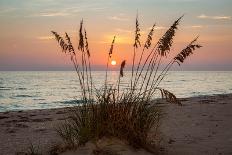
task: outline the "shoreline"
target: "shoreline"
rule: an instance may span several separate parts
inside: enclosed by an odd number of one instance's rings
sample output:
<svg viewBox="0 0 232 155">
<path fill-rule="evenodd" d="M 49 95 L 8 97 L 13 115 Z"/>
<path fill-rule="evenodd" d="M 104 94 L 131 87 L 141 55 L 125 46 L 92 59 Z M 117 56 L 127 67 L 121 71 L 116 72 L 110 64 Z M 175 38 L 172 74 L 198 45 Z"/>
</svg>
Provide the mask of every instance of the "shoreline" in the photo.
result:
<svg viewBox="0 0 232 155">
<path fill-rule="evenodd" d="M 22 109 L 14 110 L 16 109 L 12 110 L 0 111 L 0 115 L 1 113 L 16 112 L 21 112 L 32 111 L 36 110 L 35 111 L 39 110 L 37 111 L 44 110 L 53 110 L 64 109 L 69 108 L 75 106 L 75 104 L 72 104 L 72 105 L 64 107 L 48 108 L 50 107 L 46 108 L 42 108 L 30 109 Z M 232 93 L 228 93 L 224 94 L 215 94 L 203 95 L 199 95 L 188 97 L 177 97 L 177 99 L 181 101 L 186 101 L 184 100 L 189 99 L 200 98 L 209 97 L 228 95 L 232 94 Z M 161 101 L 162 104 L 166 102 L 164 102 L 163 103 L 162 98 L 158 98 L 155 100 L 160 101 Z M 76 100 L 69 100 L 67 101 L 60 101 L 63 102 L 71 102 Z M 77 100 L 80 101 L 82 100 Z"/>
<path fill-rule="evenodd" d="M 175 154 L 232 154 L 232 132 L 230 131 L 232 127 L 231 123 L 232 119 L 231 108 L 232 110 L 232 94 L 219 94 L 217 95 L 204 96 L 185 98 L 180 98 L 180 99 L 184 106 L 180 106 L 168 104 L 161 104 L 162 109 L 164 114 L 162 119 L 162 123 L 160 129 L 161 138 L 162 138 L 161 144 L 164 154 L 174 155 Z M 64 121 L 68 108 L 57 108 L 55 109 L 42 109 L 19 111 L 14 111 L 0 112 L 0 152 L 5 155 L 11 155 L 27 150 L 31 143 L 36 147 L 45 152 L 53 146 L 61 141 L 54 129 L 59 122 Z"/>
</svg>

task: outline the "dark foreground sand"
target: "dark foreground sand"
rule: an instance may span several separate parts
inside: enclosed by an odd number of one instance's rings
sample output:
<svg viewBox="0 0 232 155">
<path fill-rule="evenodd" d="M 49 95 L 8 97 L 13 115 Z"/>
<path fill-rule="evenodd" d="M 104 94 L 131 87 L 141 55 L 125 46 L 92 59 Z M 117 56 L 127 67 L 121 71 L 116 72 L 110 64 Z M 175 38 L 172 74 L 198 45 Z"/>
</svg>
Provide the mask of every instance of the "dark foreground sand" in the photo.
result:
<svg viewBox="0 0 232 155">
<path fill-rule="evenodd" d="M 161 143 L 161 147 L 163 154 L 174 155 L 232 155 L 232 94 L 226 95 L 206 96 L 182 99 L 183 106 L 179 106 L 167 104 L 161 105 L 163 110 L 164 115 L 162 119 L 162 124 L 160 128 L 162 140 Z M 55 125 L 64 119 L 67 108 L 61 108 L 63 109 L 41 110 L 37 110 L 13 112 L 8 112 L 0 113 L 0 155 L 14 155 L 17 151 L 18 154 L 27 150 L 31 143 L 43 151 L 43 154 L 53 146 L 61 141 L 54 130 Z M 137 151 L 130 148 L 125 148 L 125 145 L 121 145 L 120 142 L 114 141 L 117 144 L 114 144 L 115 148 L 119 148 L 125 152 L 121 151 L 120 154 L 132 155 L 133 154 L 149 154 L 142 150 Z M 92 152 L 82 148 L 78 152 L 81 154 L 87 154 Z M 74 153 L 68 152 L 63 155 L 71 155 Z"/>
</svg>

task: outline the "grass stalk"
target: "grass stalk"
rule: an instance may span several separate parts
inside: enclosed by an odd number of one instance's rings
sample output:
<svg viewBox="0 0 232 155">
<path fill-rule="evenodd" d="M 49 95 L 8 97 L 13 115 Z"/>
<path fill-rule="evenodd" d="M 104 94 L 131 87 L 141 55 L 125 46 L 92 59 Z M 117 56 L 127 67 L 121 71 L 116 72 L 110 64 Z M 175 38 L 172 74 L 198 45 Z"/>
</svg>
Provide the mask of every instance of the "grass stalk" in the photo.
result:
<svg viewBox="0 0 232 155">
<path fill-rule="evenodd" d="M 118 79 L 115 85 L 108 85 L 108 76 L 109 64 L 113 51 L 115 39 L 116 37 L 113 38 L 108 54 L 105 73 L 104 90 L 98 89 L 93 90 L 95 87 L 93 82 L 90 55 L 90 51 L 88 45 L 87 35 L 85 29 L 83 34 L 83 20 L 81 20 L 79 32 L 79 36 L 78 53 L 81 60 L 78 61 L 77 56 L 78 56 L 73 47 L 69 37 L 66 32 L 66 39 L 68 43 L 66 43 L 62 37 L 52 30 L 52 32 L 63 52 L 70 55 L 77 74 L 82 94 L 83 104 L 70 108 L 70 115 L 63 125 L 62 123 L 57 132 L 68 145 L 72 145 L 73 147 L 83 145 L 89 141 L 94 140 L 98 140 L 104 137 L 116 137 L 128 141 L 129 144 L 135 147 L 141 147 L 145 149 L 150 150 L 149 134 L 153 129 L 157 132 L 159 124 L 160 110 L 158 106 L 152 102 L 152 96 L 158 91 L 160 92 L 163 98 L 172 103 L 180 104 L 180 103 L 174 94 L 165 89 L 159 87 L 160 83 L 164 78 L 175 63 L 179 65 L 184 62 L 186 58 L 193 54 L 194 50 L 202 46 L 196 43 L 197 38 L 191 42 L 164 67 L 160 74 L 157 74 L 161 66 L 163 57 L 167 57 L 170 51 L 177 28 L 182 17 L 178 18 L 170 27 L 166 32 L 150 50 L 152 38 L 155 25 L 153 25 L 143 48 L 136 68 L 136 56 L 140 46 L 140 32 L 138 19 L 138 15 L 137 13 L 136 22 L 135 39 L 132 57 L 131 79 L 128 83 L 129 89 L 124 89 L 120 88 L 121 81 L 124 76 L 124 71 L 126 60 L 122 61 L 119 74 Z M 148 56 L 144 56 L 149 49 Z M 135 91 L 138 87 L 140 91 Z M 145 76 L 142 75 L 145 70 Z M 137 84 L 141 81 L 141 85 Z"/>
</svg>

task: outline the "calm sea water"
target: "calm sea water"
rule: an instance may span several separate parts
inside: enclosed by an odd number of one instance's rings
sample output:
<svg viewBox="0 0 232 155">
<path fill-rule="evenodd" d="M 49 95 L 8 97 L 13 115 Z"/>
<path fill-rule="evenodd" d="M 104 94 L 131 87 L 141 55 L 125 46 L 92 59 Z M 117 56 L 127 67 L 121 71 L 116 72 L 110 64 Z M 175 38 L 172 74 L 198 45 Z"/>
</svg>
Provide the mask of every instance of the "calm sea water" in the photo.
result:
<svg viewBox="0 0 232 155">
<path fill-rule="evenodd" d="M 80 93 L 77 77 L 75 72 L 61 71 L 54 71 L 50 72 L 40 71 L 38 72 L 0 72 L 0 111 L 22 110 L 29 109 L 41 109 L 62 107 L 71 106 L 74 104 L 74 100 L 79 97 Z M 202 95 L 212 95 L 217 94 L 232 93 L 232 72 L 214 72 L 216 71 L 210 72 L 197 71 L 191 72 L 179 72 L 171 71 L 161 84 L 162 87 L 173 92 L 178 97 L 190 97 Z M 105 72 L 97 71 L 93 73 L 94 83 L 97 88 L 101 87 L 104 82 Z M 109 73 L 109 79 L 111 83 L 115 82 L 118 77 L 118 73 L 113 71 Z M 129 76 L 125 76 L 122 80 L 122 85 L 126 86 L 129 80 Z M 128 71 L 124 74 L 130 74 Z"/>
</svg>

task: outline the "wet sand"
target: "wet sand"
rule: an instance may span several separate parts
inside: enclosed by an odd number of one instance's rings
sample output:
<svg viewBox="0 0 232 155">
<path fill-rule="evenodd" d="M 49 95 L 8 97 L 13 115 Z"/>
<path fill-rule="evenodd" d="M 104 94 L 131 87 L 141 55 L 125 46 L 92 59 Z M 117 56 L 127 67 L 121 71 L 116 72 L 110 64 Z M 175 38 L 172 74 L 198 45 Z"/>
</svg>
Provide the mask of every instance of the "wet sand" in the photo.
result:
<svg viewBox="0 0 232 155">
<path fill-rule="evenodd" d="M 200 154 L 205 155 L 232 155 L 232 94 L 225 95 L 205 96 L 181 99 L 184 106 L 171 105 L 169 104 L 162 104 L 163 113 L 162 122 L 160 129 L 162 141 L 161 142 L 161 149 L 163 154 L 174 155 L 196 155 Z M 32 144 L 44 154 L 53 146 L 61 142 L 61 139 L 57 135 L 54 129 L 57 124 L 65 119 L 68 108 L 61 108 L 59 109 L 35 110 L 12 112 L 6 112 L 0 113 L 0 155 L 6 155 L 23 154 L 22 152 L 26 152 L 31 144 Z M 129 148 L 123 154 L 128 155 L 137 153 Z M 144 151 L 138 151 L 137 154 L 144 154 Z M 82 149 L 82 154 L 84 153 Z"/>
</svg>

